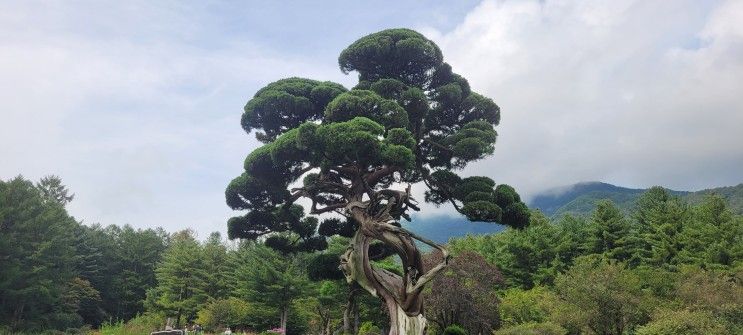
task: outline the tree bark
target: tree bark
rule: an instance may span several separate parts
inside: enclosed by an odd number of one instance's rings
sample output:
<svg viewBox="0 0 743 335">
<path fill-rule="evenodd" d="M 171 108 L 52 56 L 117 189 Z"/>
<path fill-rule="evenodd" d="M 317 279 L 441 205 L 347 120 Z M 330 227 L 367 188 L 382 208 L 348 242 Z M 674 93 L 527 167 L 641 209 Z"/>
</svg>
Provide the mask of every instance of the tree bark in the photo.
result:
<svg viewBox="0 0 743 335">
<path fill-rule="evenodd" d="M 11 324 L 11 330 L 15 331 L 16 330 L 20 329 L 20 325 L 22 321 L 23 313 L 23 312 L 25 308 L 25 303 L 21 303 L 14 311 Z"/>
<path fill-rule="evenodd" d="M 390 311 L 390 335 L 395 334 L 400 335 L 424 334 L 427 326 L 427 321 L 423 314 L 421 313 L 415 316 L 409 316 L 401 307 L 401 306 L 393 302 L 392 304 L 387 304 Z M 391 311 L 394 307 L 394 312 Z"/>
<path fill-rule="evenodd" d="M 288 319 L 288 306 L 286 306 L 282 308 L 280 319 L 280 326 L 284 333 L 285 334 L 286 334 L 286 330 Z"/>
<path fill-rule="evenodd" d="M 182 313 L 182 311 L 179 307 L 177 314 L 176 320 L 176 324 L 175 329 L 180 329 L 180 325 Z"/>
<path fill-rule="evenodd" d="M 382 299 L 387 308 L 390 319 L 390 335 L 424 335 L 427 323 L 422 307 L 422 286 L 446 266 L 448 254 L 443 248 L 429 241 L 419 237 L 403 229 L 387 223 L 387 219 L 368 213 L 363 203 L 355 202 L 348 207 L 353 217 L 360 225 L 341 260 L 341 267 L 349 283 L 355 282 L 374 296 Z M 368 253 L 369 245 L 376 240 L 380 241 L 393 248 L 402 261 L 404 274 L 401 276 L 386 270 L 373 267 Z M 441 249 L 444 254 L 444 262 L 427 273 L 424 272 L 421 255 L 415 243 L 414 238 Z"/>
<path fill-rule="evenodd" d="M 353 315 L 355 303 L 355 295 L 354 284 L 350 282 L 349 296 L 348 294 L 347 303 L 344 310 L 343 319 L 343 334 L 354 334 L 351 323 L 351 319 Z"/>
<path fill-rule="evenodd" d="M 353 304 L 353 318 L 354 316 L 353 325 L 353 333 L 354 335 L 358 335 L 359 334 L 360 324 L 360 319 L 359 306 L 357 302 Z"/>
</svg>

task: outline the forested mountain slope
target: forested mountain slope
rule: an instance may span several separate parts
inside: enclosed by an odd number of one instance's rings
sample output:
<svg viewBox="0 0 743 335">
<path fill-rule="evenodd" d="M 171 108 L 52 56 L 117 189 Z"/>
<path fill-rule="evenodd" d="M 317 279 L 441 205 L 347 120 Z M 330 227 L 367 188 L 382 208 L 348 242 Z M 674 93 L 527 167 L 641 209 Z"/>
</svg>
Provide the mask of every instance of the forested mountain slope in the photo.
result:
<svg viewBox="0 0 743 335">
<path fill-rule="evenodd" d="M 707 189 L 691 193 L 685 197 L 690 203 L 695 204 L 701 203 L 701 202 L 705 195 L 710 194 L 717 194 L 723 197 L 727 202 L 732 211 L 738 214 L 743 214 L 743 183 L 734 186 L 730 186 Z"/>
<path fill-rule="evenodd" d="M 582 182 L 576 184 L 547 191 L 539 194 L 530 201 L 529 206 L 534 209 L 540 209 L 546 216 L 561 216 L 565 214 L 580 215 L 589 214 L 593 209 L 597 201 L 603 199 L 611 199 L 623 212 L 628 213 L 633 208 L 638 197 L 648 189 L 632 189 L 601 182 Z M 743 214 L 743 184 L 733 186 L 714 188 L 693 192 L 668 190 L 673 194 L 681 197 L 693 204 L 699 203 L 708 194 L 717 194 L 722 196 L 728 203 L 732 211 L 739 214 Z"/>
<path fill-rule="evenodd" d="M 559 217 L 565 214 L 580 215 L 590 214 L 595 208 L 597 201 L 603 199 L 611 199 L 625 214 L 629 214 L 634 207 L 639 196 L 648 189 L 632 189 L 601 182 L 583 182 L 556 190 L 545 192 L 537 196 L 528 204 L 531 209 L 539 209 L 549 217 Z M 412 223 L 402 222 L 406 227 L 415 232 L 429 237 L 434 241 L 441 243 L 447 242 L 449 238 L 464 236 L 470 234 L 486 234 L 498 232 L 504 229 L 503 225 L 479 222 L 467 222 L 462 218 L 451 216 L 441 215 L 427 217 L 415 216 Z M 717 194 L 724 197 L 733 213 L 743 214 L 743 183 L 735 186 L 715 188 L 692 192 L 670 190 L 670 193 L 679 196 L 691 204 L 700 204 L 706 194 Z"/>
</svg>

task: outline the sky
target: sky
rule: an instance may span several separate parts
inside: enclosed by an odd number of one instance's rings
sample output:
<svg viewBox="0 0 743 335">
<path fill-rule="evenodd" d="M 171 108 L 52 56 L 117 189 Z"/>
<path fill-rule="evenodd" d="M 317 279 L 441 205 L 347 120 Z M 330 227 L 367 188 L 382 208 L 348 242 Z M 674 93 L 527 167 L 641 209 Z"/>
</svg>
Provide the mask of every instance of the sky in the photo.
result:
<svg viewBox="0 0 743 335">
<path fill-rule="evenodd" d="M 256 90 L 275 80 L 293 76 L 338 82 L 350 88 L 356 81 L 356 74 L 344 75 L 337 66 L 338 53 L 359 37 L 387 28 L 406 27 L 420 31 L 440 45 L 446 61 L 469 81 L 474 90 L 494 99 L 503 112 L 494 156 L 466 167 L 464 175 L 488 175 L 498 183 L 509 183 L 527 198 L 540 192 L 582 181 L 602 181 L 628 187 L 664 186 L 681 191 L 740 184 L 743 176 L 743 1 L 620 1 L 614 0 L 572 1 L 286 1 L 242 2 L 124 1 L 0 1 L 0 179 L 7 180 L 20 174 L 34 181 L 48 174 L 58 175 L 75 195 L 67 210 L 84 223 L 131 225 L 138 228 L 161 227 L 171 231 L 192 227 L 203 238 L 213 231 L 226 232 L 226 219 L 235 214 L 224 203 L 224 190 L 229 181 L 241 173 L 243 159 L 260 144 L 240 127 L 242 108 Z M 444 207 L 427 211 L 436 215 L 452 213 Z"/>
</svg>

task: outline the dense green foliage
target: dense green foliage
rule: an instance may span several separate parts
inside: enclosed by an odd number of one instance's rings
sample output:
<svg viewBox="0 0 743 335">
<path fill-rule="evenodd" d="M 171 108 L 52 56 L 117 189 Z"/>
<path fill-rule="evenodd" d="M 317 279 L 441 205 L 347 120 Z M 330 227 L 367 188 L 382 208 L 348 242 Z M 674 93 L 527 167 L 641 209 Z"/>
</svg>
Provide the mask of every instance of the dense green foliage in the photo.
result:
<svg viewBox="0 0 743 335">
<path fill-rule="evenodd" d="M 472 251 L 479 252 L 502 271 L 507 289 L 501 292 L 500 315 L 504 326 L 497 334 L 662 334 L 732 334 L 741 332 L 743 324 L 740 312 L 743 308 L 743 217 L 733 214 L 722 197 L 709 194 L 699 205 L 690 205 L 682 199 L 661 188 L 652 188 L 638 198 L 636 207 L 627 217 L 610 201 L 599 201 L 589 217 L 578 218 L 566 216 L 551 224 L 539 211 L 533 214 L 532 224 L 524 230 L 509 229 L 500 234 L 453 239 L 450 243 L 451 249 L 458 253 Z"/>
<path fill-rule="evenodd" d="M 91 290 L 90 282 L 79 277 L 75 255 L 74 231 L 78 225 L 64 210 L 63 204 L 41 195 L 45 193 L 30 182 L 19 177 L 7 182 L 0 182 L 0 270 L 0 320 L 12 329 L 40 329 L 59 325 L 64 328 L 80 325 L 82 317 L 77 312 L 82 306 L 84 300 L 100 300 L 99 293 Z"/>
<path fill-rule="evenodd" d="M 510 327 L 501 329 L 495 332 L 494 335 L 565 335 L 567 332 L 563 327 L 551 322 L 544 322 L 540 323 L 532 322 L 526 322 Z"/>
<path fill-rule="evenodd" d="M 64 205 L 72 198 L 56 176 L 36 185 L 20 177 L 8 181 L 0 181 L 0 327 L 0 332 L 25 332 L 34 333 L 60 331 L 81 332 L 88 325 L 100 329 L 102 334 L 140 334 L 164 328 L 167 317 L 174 319 L 173 324 L 183 326 L 201 322 L 206 330 L 220 331 L 226 328 L 265 330 L 279 326 L 281 312 L 286 310 L 288 317 L 287 334 L 301 334 L 307 331 L 335 331 L 340 325 L 349 288 L 337 278 L 308 280 L 308 255 L 287 256 L 255 243 L 228 244 L 216 233 L 200 242 L 190 230 L 168 234 L 161 230 L 136 230 L 130 227 L 83 225 L 67 214 Z M 369 296 L 359 296 L 356 309 L 360 319 L 384 327 L 384 319 L 378 312 L 380 303 Z M 331 240 L 330 247 L 337 271 L 337 256 L 345 247 L 345 241 Z"/>
<path fill-rule="evenodd" d="M 442 332 L 455 323 L 466 333 L 480 333 L 489 326 L 498 334 L 738 334 L 743 328 L 743 217 L 732 213 L 723 197 L 710 195 L 696 206 L 658 187 L 642 194 L 634 211 L 627 216 L 609 201 L 600 201 L 588 218 L 564 217 L 552 223 L 537 211 L 531 217 L 531 225 L 521 230 L 510 228 L 498 234 L 453 239 L 449 246 L 455 253 L 450 269 L 431 283 L 426 311 L 433 332 Z M 189 230 L 166 235 L 163 231 L 81 225 L 65 212 L 63 197 L 50 197 L 36 185 L 20 177 L 0 183 L 0 244 L 2 317 L 0 332 L 19 331 L 37 334 L 43 330 L 84 331 L 84 324 L 100 327 L 100 334 L 140 334 L 164 327 L 166 317 L 179 318 L 182 326 L 200 323 L 206 331 L 241 330 L 263 331 L 278 328 L 283 310 L 288 318 L 287 334 L 319 333 L 328 334 L 341 329 L 350 289 L 339 277 L 311 277 L 318 256 L 305 253 L 283 254 L 256 243 L 229 244 L 216 233 L 200 242 Z M 356 297 L 351 320 L 355 334 L 376 334 L 386 329 L 386 319 L 375 298 L 363 294 Z M 321 254 L 332 260 L 344 250 L 348 239 L 335 236 Z M 376 265 L 400 273 L 399 264 L 388 258 Z M 56 183 L 60 195 L 67 189 Z M 433 264 L 437 254 L 426 255 Z"/>
<path fill-rule="evenodd" d="M 530 201 L 529 206 L 540 209 L 544 213 L 549 216 L 558 218 L 566 214 L 578 216 L 590 215 L 596 205 L 599 201 L 609 199 L 625 214 L 629 214 L 635 209 L 638 198 L 647 190 L 627 188 L 599 182 L 585 182 L 545 192 L 536 196 Z M 729 207 L 730 211 L 736 214 L 743 214 L 743 183 L 739 185 L 707 189 L 694 192 L 668 190 L 671 194 L 679 196 L 690 204 L 700 204 L 707 196 L 712 194 L 720 196 L 725 200 Z"/>
<path fill-rule="evenodd" d="M 244 163 L 245 172 L 233 180 L 226 189 L 226 202 L 232 209 L 249 211 L 228 221 L 229 238 L 264 239 L 267 245 L 285 252 L 324 250 L 327 246 L 325 236 L 351 236 L 358 226 L 352 222 L 333 220 L 323 222 L 317 235 L 318 218 L 307 216 L 342 210 L 354 199 L 365 193 L 372 194 L 396 183 L 426 182 L 426 200 L 437 204 L 450 203 L 470 220 L 502 223 L 519 228 L 527 226 L 529 211 L 513 188 L 504 184 L 498 185 L 488 177 L 460 177 L 452 171 L 492 154 L 497 135 L 494 129 L 500 121 L 500 108 L 490 99 L 472 91 L 464 78 L 453 72 L 434 43 L 419 33 L 408 29 L 389 29 L 363 37 L 346 48 L 338 59 L 343 73 L 359 72 L 359 84 L 349 91 L 338 84 L 299 78 L 282 79 L 269 84 L 257 92 L 246 104 L 241 126 L 248 132 L 253 132 L 265 144 L 248 155 Z M 295 203 L 300 198 L 308 198 L 313 203 L 307 212 Z M 413 206 L 392 214 L 394 219 L 410 218 L 406 210 L 418 208 Z M 289 188 L 290 184 L 302 182 L 300 186 Z"/>
<path fill-rule="evenodd" d="M 241 126 L 264 144 L 247 155 L 243 164 L 244 172 L 229 183 L 225 192 L 227 206 L 242 213 L 228 220 L 228 238 L 258 241 L 286 255 L 326 250 L 330 236 L 352 237 L 351 246 L 341 253 L 320 253 L 311 263 L 316 266 L 309 273 L 313 280 L 333 279 L 339 277 L 335 271 L 317 271 L 340 267 L 349 284 L 357 285 L 385 302 L 392 334 L 422 333 L 424 326 L 422 290 L 446 265 L 448 257 L 440 261 L 441 265 L 423 269 L 421 253 L 414 240 L 441 250 L 438 245 L 403 228 L 400 220 L 412 221 L 411 212 L 421 210 L 411 193 L 411 185 L 419 183 L 426 187 L 425 201 L 439 205 L 450 204 L 470 221 L 494 222 L 521 229 L 528 225 L 530 212 L 513 187 L 483 176 L 460 177 L 455 171 L 492 154 L 498 134 L 495 130 L 500 121 L 500 108 L 489 98 L 472 91 L 467 80 L 452 71 L 436 44 L 419 33 L 408 29 L 388 29 L 360 38 L 342 51 L 338 61 L 343 73 L 358 72 L 359 84 L 348 90 L 338 84 L 299 78 L 283 79 L 269 84 L 253 95 L 244 108 Z M 281 292 L 285 305 L 280 307 L 283 329 L 290 302 L 302 293 L 302 285 L 285 285 Z M 344 332 L 350 332 L 349 314 L 355 308 L 352 293 L 344 315 Z M 387 258 L 394 254 L 400 259 L 401 267 Z M 298 204 L 301 200 L 310 203 L 308 210 Z M 335 217 L 319 216 L 326 213 L 334 213 Z M 280 282 L 287 278 L 273 277 Z"/>
<path fill-rule="evenodd" d="M 735 186 L 730 186 L 707 189 L 691 193 L 685 196 L 685 199 L 692 204 L 698 204 L 704 201 L 705 198 L 709 195 L 717 195 L 722 197 L 726 202 L 733 213 L 743 215 L 743 183 Z"/>
<path fill-rule="evenodd" d="M 296 127 L 306 121 L 318 120 L 322 118 L 325 106 L 338 95 L 347 90 L 341 85 L 329 82 L 319 82 L 314 80 L 299 78 L 288 78 L 270 84 L 257 92 L 254 97 L 245 107 L 245 111 L 241 122 L 244 129 L 249 132 L 254 128 L 263 128 L 263 133 L 257 133 L 257 137 L 262 141 L 269 142 L 275 139 L 279 134 Z"/>
<path fill-rule="evenodd" d="M 193 320 L 200 307 L 206 303 L 208 298 L 207 289 L 211 283 L 208 279 L 208 273 L 206 268 L 207 262 L 202 246 L 194 238 L 190 232 L 184 231 L 173 235 L 170 246 L 164 253 L 161 261 L 156 269 L 157 287 L 149 292 L 150 309 L 158 310 L 169 316 L 175 316 L 175 326 L 180 327 L 182 316 L 187 320 Z"/>
<path fill-rule="evenodd" d="M 137 316 L 125 323 L 123 320 L 111 322 L 107 321 L 102 324 L 99 329 L 100 335 L 122 335 L 147 334 L 162 329 L 165 319 L 164 315 L 156 313 L 147 313 Z"/>
<path fill-rule="evenodd" d="M 453 325 L 446 327 L 443 332 L 443 335 L 467 335 L 467 332 L 461 327 L 457 325 Z"/>
<path fill-rule="evenodd" d="M 161 231 L 138 231 L 131 228 L 83 226 L 67 215 L 63 206 L 70 197 L 48 197 L 49 191 L 20 178 L 0 184 L 2 199 L 2 283 L 2 324 L 11 330 L 28 330 L 76 328 L 84 324 L 97 326 L 107 319 L 102 329 L 107 333 L 123 333 L 162 328 L 165 316 L 176 317 L 182 313 L 184 322 L 192 321 L 197 311 L 219 311 L 217 301 L 235 301 L 235 294 L 246 301 L 250 295 L 239 289 L 238 284 L 255 282 L 250 280 L 235 281 L 242 272 L 272 257 L 254 258 L 249 245 L 230 253 L 218 235 L 213 235 L 204 243 L 198 243 L 188 231 L 169 236 Z M 275 327 L 278 314 L 269 307 L 255 307 L 239 322 L 224 317 L 218 321 L 204 316 L 211 326 L 242 326 L 257 329 Z M 346 294 L 325 289 L 322 304 L 331 309 L 335 306 L 336 327 L 338 315 L 337 309 L 343 302 Z M 143 311 L 146 304 L 149 311 L 159 312 L 146 317 L 139 317 L 125 324 L 115 320 L 128 320 Z M 302 329 L 304 321 L 295 320 L 292 330 Z M 57 182 L 59 194 L 65 194 L 65 189 Z M 249 264 L 242 255 L 247 255 L 254 260 Z M 318 284 L 327 288 L 331 281 Z M 145 291 L 150 292 L 145 304 Z"/>
<path fill-rule="evenodd" d="M 156 284 L 154 268 L 168 242 L 166 234 L 161 230 L 136 230 L 130 227 L 107 227 L 82 225 L 66 213 L 64 205 L 72 199 L 58 178 L 49 176 L 36 185 L 20 177 L 7 181 L 0 181 L 0 270 L 0 323 L 12 330 L 66 329 L 79 327 L 84 324 L 98 326 L 105 320 L 127 320 L 144 311 L 145 290 Z"/>
</svg>

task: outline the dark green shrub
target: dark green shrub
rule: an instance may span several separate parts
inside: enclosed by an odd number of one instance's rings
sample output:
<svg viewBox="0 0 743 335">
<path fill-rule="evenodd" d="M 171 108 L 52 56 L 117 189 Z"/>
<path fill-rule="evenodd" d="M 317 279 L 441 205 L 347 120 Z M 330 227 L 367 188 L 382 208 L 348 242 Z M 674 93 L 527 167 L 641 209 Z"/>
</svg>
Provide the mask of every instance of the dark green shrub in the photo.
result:
<svg viewBox="0 0 743 335">
<path fill-rule="evenodd" d="M 567 331 L 559 325 L 549 322 L 544 322 L 538 323 L 534 322 L 530 322 L 506 328 L 494 332 L 494 335 L 563 335 L 567 334 Z"/>
<path fill-rule="evenodd" d="M 457 325 L 450 325 L 445 329 L 443 334 L 446 335 L 467 335 L 467 332 L 461 327 Z"/>
</svg>

